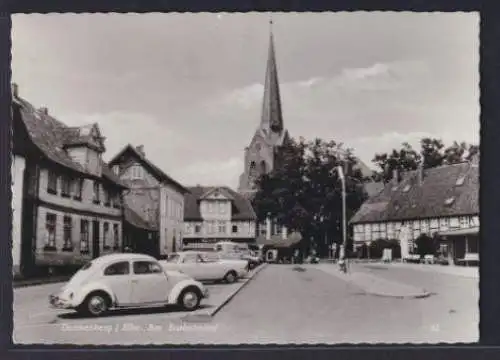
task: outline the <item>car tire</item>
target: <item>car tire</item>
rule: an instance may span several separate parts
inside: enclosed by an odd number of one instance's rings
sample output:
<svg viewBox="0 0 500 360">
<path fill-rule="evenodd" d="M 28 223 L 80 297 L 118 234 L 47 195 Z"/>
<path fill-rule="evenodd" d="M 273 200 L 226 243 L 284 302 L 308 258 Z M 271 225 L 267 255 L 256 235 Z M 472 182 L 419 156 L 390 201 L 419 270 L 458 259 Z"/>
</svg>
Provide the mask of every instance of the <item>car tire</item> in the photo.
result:
<svg viewBox="0 0 500 360">
<path fill-rule="evenodd" d="M 196 310 L 199 306 L 202 296 L 199 290 L 193 287 L 188 288 L 183 290 L 179 296 L 177 303 L 180 308 L 186 311 L 191 311 Z"/>
<path fill-rule="evenodd" d="M 100 292 L 95 292 L 88 295 L 78 309 L 77 308 L 78 312 L 94 317 L 98 317 L 104 315 L 108 310 L 110 306 L 110 301 L 109 297 L 106 293 L 99 291 Z"/>
<path fill-rule="evenodd" d="M 224 281 L 229 284 L 234 283 L 237 279 L 237 273 L 235 271 L 231 270 L 224 276 Z"/>
</svg>

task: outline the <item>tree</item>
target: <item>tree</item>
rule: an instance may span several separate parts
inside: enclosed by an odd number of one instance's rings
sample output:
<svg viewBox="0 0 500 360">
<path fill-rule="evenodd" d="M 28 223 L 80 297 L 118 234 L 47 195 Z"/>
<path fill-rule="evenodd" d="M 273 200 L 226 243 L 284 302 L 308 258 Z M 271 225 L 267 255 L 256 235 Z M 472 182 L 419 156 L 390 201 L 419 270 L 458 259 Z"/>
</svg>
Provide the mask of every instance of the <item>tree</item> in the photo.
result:
<svg viewBox="0 0 500 360">
<path fill-rule="evenodd" d="M 328 251 L 326 239 L 333 239 L 339 244 L 342 240 L 342 194 L 339 174 L 335 170 L 337 166 L 342 166 L 346 175 L 346 202 L 347 218 L 349 218 L 358 210 L 365 198 L 362 185 L 363 181 L 361 172 L 354 167 L 356 160 L 351 149 L 343 149 L 342 144 L 338 144 L 334 141 L 326 141 L 319 139 L 307 142 L 303 138 L 298 141 L 293 140 L 282 148 L 279 165 L 270 174 L 263 176 L 257 180 L 258 191 L 253 202 L 259 221 L 264 220 L 268 214 L 291 231 L 299 231 L 302 235 L 302 251 L 307 253 L 313 245 L 321 255 L 326 255 Z"/>
<path fill-rule="evenodd" d="M 439 247 L 439 243 L 437 237 L 431 237 L 426 234 L 421 234 L 415 241 L 417 248 L 417 252 L 420 256 L 429 255 L 436 255 L 438 251 Z"/>
<path fill-rule="evenodd" d="M 400 174 L 407 171 L 416 170 L 421 162 L 421 155 L 413 149 L 411 145 L 407 143 L 403 143 L 400 150 L 393 149 L 391 153 L 386 153 L 376 154 L 372 162 L 376 164 L 381 171 L 380 175 L 385 183 L 392 180 L 394 171 L 395 169 Z"/>
<path fill-rule="evenodd" d="M 404 142 L 399 150 L 395 149 L 388 153 L 376 153 L 372 161 L 380 170 L 373 175 L 373 180 L 387 182 L 392 180 L 394 170 L 398 170 L 398 174 L 417 169 L 421 164 L 425 169 L 447 164 L 454 164 L 470 160 L 473 156 L 479 152 L 479 146 L 455 141 L 451 145 L 446 148 L 442 140 L 428 137 L 420 140 L 420 151 L 418 152 L 412 148 L 410 144 Z"/>
<path fill-rule="evenodd" d="M 444 154 L 443 150 L 444 146 L 443 142 L 439 139 L 429 138 L 424 138 L 420 140 L 421 150 L 420 154 L 421 156 L 421 164 L 423 165 L 424 169 L 431 168 L 442 165 L 444 158 Z"/>
</svg>

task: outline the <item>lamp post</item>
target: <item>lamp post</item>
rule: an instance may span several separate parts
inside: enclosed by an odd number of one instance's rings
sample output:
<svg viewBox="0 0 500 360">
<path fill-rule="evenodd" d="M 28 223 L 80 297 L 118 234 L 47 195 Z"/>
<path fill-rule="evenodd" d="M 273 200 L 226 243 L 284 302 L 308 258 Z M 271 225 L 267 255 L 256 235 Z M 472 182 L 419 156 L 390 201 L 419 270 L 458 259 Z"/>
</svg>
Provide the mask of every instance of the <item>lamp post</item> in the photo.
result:
<svg viewBox="0 0 500 360">
<path fill-rule="evenodd" d="M 337 166 L 337 169 L 338 175 L 341 181 L 342 191 L 342 230 L 343 234 L 341 251 L 340 253 L 340 257 L 345 257 L 346 248 L 347 242 L 347 232 L 346 209 L 346 181 L 343 170 L 341 166 Z"/>
</svg>

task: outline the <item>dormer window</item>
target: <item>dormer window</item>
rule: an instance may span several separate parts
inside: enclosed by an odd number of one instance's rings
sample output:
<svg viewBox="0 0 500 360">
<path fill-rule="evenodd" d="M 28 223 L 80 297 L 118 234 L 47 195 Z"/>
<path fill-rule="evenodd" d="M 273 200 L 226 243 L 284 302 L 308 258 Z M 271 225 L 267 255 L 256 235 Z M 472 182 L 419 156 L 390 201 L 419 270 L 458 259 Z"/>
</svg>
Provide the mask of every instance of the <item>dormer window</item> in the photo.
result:
<svg viewBox="0 0 500 360">
<path fill-rule="evenodd" d="M 410 188 L 411 190 L 411 185 L 407 185 L 403 188 L 403 192 L 409 192 Z"/>
<path fill-rule="evenodd" d="M 455 197 L 451 197 L 449 199 L 448 197 L 445 201 L 445 205 L 447 206 L 451 206 L 454 202 L 455 200 Z"/>
<path fill-rule="evenodd" d="M 465 180 L 465 176 L 463 175 L 459 177 L 456 182 L 456 186 L 461 186 L 463 185 Z"/>
<path fill-rule="evenodd" d="M 131 173 L 131 179 L 139 180 L 143 178 L 143 168 L 139 165 L 133 165 L 131 168 L 130 175 Z"/>
</svg>

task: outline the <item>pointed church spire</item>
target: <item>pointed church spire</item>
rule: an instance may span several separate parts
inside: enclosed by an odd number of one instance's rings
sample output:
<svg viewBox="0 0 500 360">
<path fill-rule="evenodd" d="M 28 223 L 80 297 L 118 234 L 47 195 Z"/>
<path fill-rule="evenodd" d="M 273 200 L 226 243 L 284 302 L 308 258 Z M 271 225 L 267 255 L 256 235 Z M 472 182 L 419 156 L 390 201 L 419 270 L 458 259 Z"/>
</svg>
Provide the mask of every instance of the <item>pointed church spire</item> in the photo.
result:
<svg viewBox="0 0 500 360">
<path fill-rule="evenodd" d="M 270 22 L 270 38 L 268 56 L 266 74 L 264 86 L 264 94 L 261 119 L 261 127 L 264 129 L 279 133 L 283 131 L 283 123 L 282 114 L 280 93 L 274 45 L 274 41 L 272 27 L 273 22 L 271 17 Z"/>
</svg>

